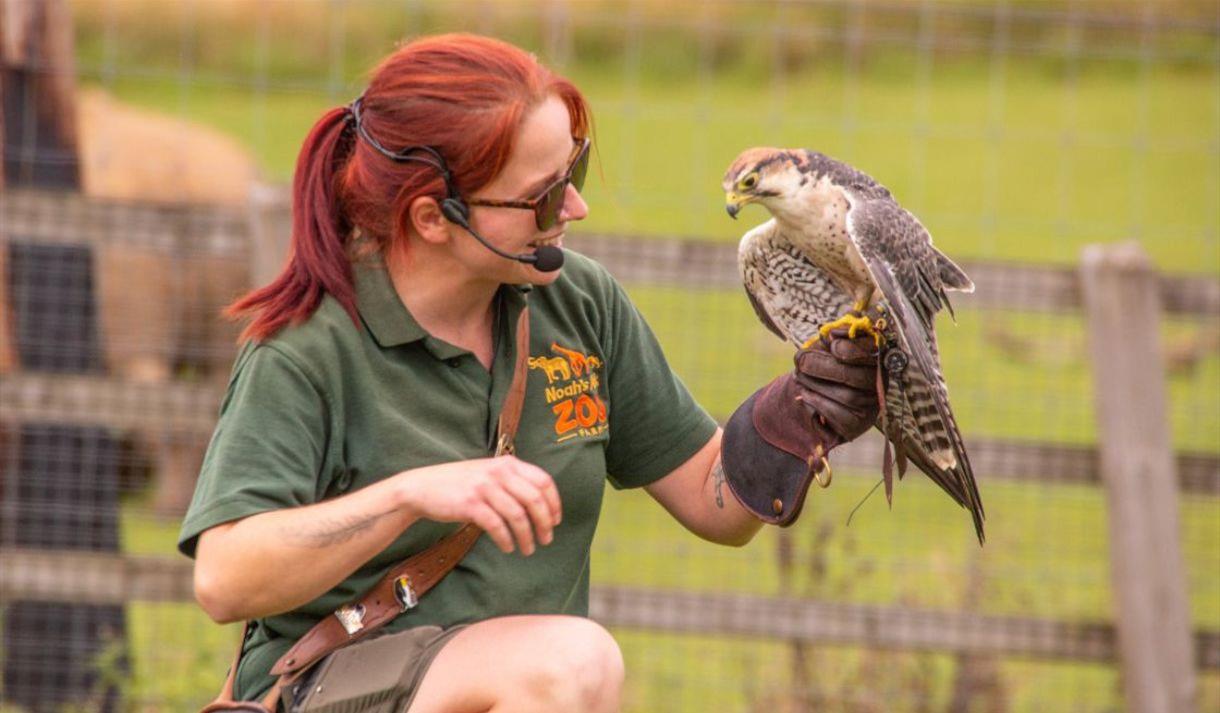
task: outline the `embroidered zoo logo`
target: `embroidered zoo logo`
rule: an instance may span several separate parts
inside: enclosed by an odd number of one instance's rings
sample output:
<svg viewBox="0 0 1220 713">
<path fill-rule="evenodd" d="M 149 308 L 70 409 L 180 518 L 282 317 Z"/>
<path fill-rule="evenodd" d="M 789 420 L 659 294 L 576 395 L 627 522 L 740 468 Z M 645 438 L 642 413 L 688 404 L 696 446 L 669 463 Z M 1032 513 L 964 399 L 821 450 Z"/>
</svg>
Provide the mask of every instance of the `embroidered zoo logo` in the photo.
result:
<svg viewBox="0 0 1220 713">
<path fill-rule="evenodd" d="M 590 437 L 604 433 L 607 429 L 607 406 L 598 393 L 604 364 L 598 356 L 566 348 L 552 341 L 550 348 L 553 355 L 531 356 L 528 362 L 529 369 L 542 371 L 548 380 L 544 398 L 555 416 L 554 428 L 558 443 L 581 436 Z"/>
</svg>

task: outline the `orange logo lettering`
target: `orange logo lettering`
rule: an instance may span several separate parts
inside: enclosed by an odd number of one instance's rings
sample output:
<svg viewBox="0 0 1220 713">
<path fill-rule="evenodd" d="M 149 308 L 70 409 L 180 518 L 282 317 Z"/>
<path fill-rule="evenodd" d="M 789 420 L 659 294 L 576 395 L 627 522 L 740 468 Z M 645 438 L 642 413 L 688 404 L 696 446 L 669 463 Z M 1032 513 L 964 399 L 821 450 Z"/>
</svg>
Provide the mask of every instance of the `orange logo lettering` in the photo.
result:
<svg viewBox="0 0 1220 713">
<path fill-rule="evenodd" d="M 547 379 L 544 397 L 556 418 L 554 426 L 557 442 L 579 437 L 593 437 L 604 433 L 608 427 L 608 406 L 599 394 L 602 379 L 599 373 L 604 365 L 600 357 L 573 349 L 568 349 L 554 342 L 549 347 L 555 355 L 531 356 L 528 361 L 529 368 L 543 371 Z"/>
</svg>

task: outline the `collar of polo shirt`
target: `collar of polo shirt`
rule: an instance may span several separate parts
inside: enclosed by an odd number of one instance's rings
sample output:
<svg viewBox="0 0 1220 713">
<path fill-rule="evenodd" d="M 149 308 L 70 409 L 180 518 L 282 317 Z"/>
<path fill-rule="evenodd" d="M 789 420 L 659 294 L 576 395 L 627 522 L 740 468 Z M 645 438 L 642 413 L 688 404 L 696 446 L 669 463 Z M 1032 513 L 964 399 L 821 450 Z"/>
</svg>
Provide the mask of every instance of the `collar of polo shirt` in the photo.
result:
<svg viewBox="0 0 1220 713">
<path fill-rule="evenodd" d="M 355 282 L 357 311 L 376 342 L 384 349 L 422 340 L 437 341 L 416 320 L 410 313 L 395 290 L 381 254 L 375 253 L 353 263 L 353 275 Z M 501 304 L 505 306 L 510 325 L 515 325 L 515 318 L 526 303 L 525 293 L 529 287 L 502 285 L 499 294 Z M 465 352 L 455 347 L 458 353 Z"/>
</svg>

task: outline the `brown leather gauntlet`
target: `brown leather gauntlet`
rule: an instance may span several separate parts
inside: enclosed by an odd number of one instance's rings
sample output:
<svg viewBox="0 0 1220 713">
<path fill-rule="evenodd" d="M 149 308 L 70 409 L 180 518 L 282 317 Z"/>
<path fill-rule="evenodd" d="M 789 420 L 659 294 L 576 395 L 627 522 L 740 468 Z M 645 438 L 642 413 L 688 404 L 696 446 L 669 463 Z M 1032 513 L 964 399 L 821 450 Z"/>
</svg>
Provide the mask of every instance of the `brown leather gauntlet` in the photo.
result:
<svg viewBox="0 0 1220 713">
<path fill-rule="evenodd" d="M 859 436 L 876 423 L 879 413 L 878 390 L 878 353 L 871 336 L 862 335 L 850 340 L 844 332 L 832 332 L 829 341 L 822 340 L 796 353 L 794 371 L 781 376 L 752 395 L 735 411 L 725 428 L 721 450 L 721 461 L 730 489 L 743 506 L 765 522 L 786 526 L 792 524 L 800 513 L 811 480 L 826 469 L 829 450 Z"/>
</svg>

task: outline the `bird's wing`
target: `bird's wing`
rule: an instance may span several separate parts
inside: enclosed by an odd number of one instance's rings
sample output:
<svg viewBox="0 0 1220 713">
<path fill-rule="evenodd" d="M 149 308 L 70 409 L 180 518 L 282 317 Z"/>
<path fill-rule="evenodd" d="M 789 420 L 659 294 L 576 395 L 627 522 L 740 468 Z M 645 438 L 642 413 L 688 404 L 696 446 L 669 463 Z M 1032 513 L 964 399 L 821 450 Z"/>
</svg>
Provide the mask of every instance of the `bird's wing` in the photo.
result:
<svg viewBox="0 0 1220 713">
<path fill-rule="evenodd" d="M 753 292 L 751 292 L 748 285 L 746 285 L 746 293 L 750 303 L 756 315 L 762 324 L 771 332 L 782 339 L 787 340 L 788 338 L 782 330 L 772 320 L 766 310 L 765 306 Z"/>
<path fill-rule="evenodd" d="M 910 359 L 910 366 L 889 385 L 894 394 L 894 413 L 887 398 L 887 417 L 893 420 L 888 435 L 898 451 L 900 466 L 906 456 L 972 514 L 978 537 L 982 542 L 984 513 L 971 465 L 949 404 L 947 389 L 941 373 L 933 324 L 936 312 L 947 305 L 940 253 L 932 247 L 930 236 L 916 218 L 890 198 L 872 199 L 849 192 L 848 232 L 890 310 L 889 330 Z"/>
<path fill-rule="evenodd" d="M 740 244 L 738 262 L 743 284 L 752 305 L 761 322 L 773 333 L 799 347 L 816 334 L 819 326 L 840 316 L 851 308 L 851 296 L 789 240 L 782 233 L 776 221 L 772 219 L 746 233 Z"/>
</svg>

